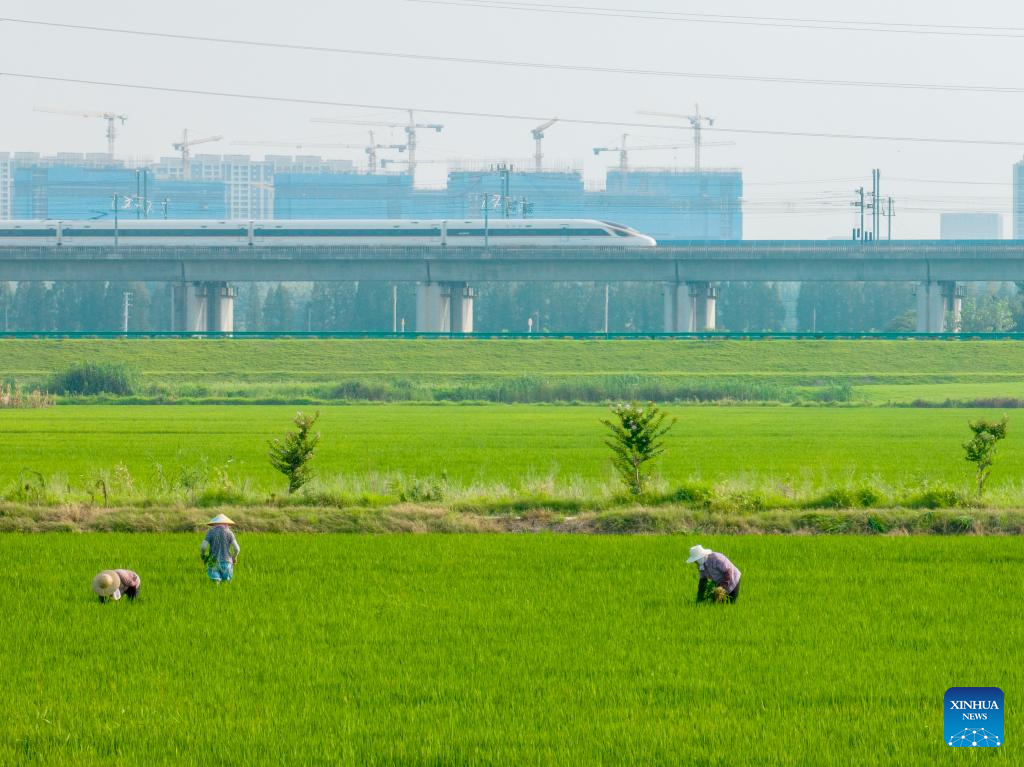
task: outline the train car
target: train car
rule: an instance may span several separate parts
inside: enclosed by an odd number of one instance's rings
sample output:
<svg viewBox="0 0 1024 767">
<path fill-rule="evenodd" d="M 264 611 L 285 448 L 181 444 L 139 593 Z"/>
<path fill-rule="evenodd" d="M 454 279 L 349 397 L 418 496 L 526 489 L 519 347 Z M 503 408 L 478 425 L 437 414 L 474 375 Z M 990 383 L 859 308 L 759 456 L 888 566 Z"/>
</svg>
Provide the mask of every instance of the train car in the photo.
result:
<svg viewBox="0 0 1024 767">
<path fill-rule="evenodd" d="M 656 245 L 654 239 L 626 226 L 602 221 L 582 219 L 524 219 L 440 220 L 278 220 L 274 221 L 124 220 L 115 225 L 112 220 L 24 221 L 0 222 L 0 245 L 112 246 L 117 245 L 183 246 L 315 246 L 480 247 L 549 247 L 570 246 L 651 247 Z"/>
</svg>

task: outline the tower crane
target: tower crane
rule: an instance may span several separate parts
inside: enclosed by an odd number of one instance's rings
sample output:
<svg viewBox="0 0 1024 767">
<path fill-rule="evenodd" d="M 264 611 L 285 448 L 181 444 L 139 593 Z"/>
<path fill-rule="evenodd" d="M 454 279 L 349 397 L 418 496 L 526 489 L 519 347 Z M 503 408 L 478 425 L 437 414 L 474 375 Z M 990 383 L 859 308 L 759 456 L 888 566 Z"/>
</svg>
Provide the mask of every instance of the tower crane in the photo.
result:
<svg viewBox="0 0 1024 767">
<path fill-rule="evenodd" d="M 233 142 L 233 145 L 242 146 L 272 146 L 287 147 L 295 149 L 321 149 L 328 148 L 361 149 L 366 153 L 368 162 L 368 174 L 375 174 L 378 169 L 378 159 L 377 150 L 381 149 L 396 150 L 403 153 L 408 147 L 404 144 L 376 144 L 372 129 L 369 133 L 369 144 L 323 143 L 313 142 L 309 143 L 299 142 L 263 141 Z"/>
<path fill-rule="evenodd" d="M 542 169 L 542 141 L 544 137 L 544 131 L 549 128 L 557 122 L 559 118 L 555 117 L 532 129 L 531 134 L 535 142 L 535 150 L 534 157 L 535 171 L 540 172 Z"/>
<path fill-rule="evenodd" d="M 619 170 L 623 173 L 628 172 L 629 168 L 628 154 L 633 151 L 662 150 L 690 148 L 691 144 L 669 145 L 650 145 L 628 146 L 628 134 L 622 134 L 620 146 L 594 147 L 593 152 L 596 157 L 605 152 L 617 152 L 619 156 Z M 735 142 L 707 142 L 704 146 L 723 146 L 734 145 Z"/>
<path fill-rule="evenodd" d="M 172 142 L 172 147 L 181 153 L 183 178 L 185 180 L 190 180 L 190 174 L 191 147 L 200 144 L 223 140 L 223 135 L 212 136 L 198 139 L 190 139 L 188 135 L 188 129 L 184 129 L 181 142 Z"/>
<path fill-rule="evenodd" d="M 444 126 L 440 124 L 426 123 L 416 123 L 413 110 L 407 110 L 409 117 L 408 123 L 393 123 L 333 118 L 311 118 L 311 122 L 322 123 L 357 125 L 364 125 L 377 127 L 402 128 L 405 132 L 407 137 L 406 146 L 408 153 L 409 174 L 415 178 L 417 142 L 417 129 L 431 129 L 438 133 L 442 131 Z"/>
<path fill-rule="evenodd" d="M 693 141 L 694 151 L 694 169 L 699 172 L 701 168 L 700 158 L 702 137 L 701 134 L 705 122 L 709 127 L 714 125 L 714 118 L 704 116 L 700 114 L 699 104 L 696 104 L 694 113 L 690 115 L 652 111 L 640 111 L 638 114 L 653 116 L 680 118 L 689 121 L 691 127 L 694 135 Z"/>
<path fill-rule="evenodd" d="M 43 107 L 35 107 L 33 111 L 84 117 L 104 119 L 107 123 L 106 135 L 108 147 L 107 153 L 113 160 L 115 147 L 115 140 L 117 133 L 116 124 L 119 120 L 122 126 L 127 122 L 128 116 L 105 111 L 87 111 L 58 109 Z"/>
</svg>

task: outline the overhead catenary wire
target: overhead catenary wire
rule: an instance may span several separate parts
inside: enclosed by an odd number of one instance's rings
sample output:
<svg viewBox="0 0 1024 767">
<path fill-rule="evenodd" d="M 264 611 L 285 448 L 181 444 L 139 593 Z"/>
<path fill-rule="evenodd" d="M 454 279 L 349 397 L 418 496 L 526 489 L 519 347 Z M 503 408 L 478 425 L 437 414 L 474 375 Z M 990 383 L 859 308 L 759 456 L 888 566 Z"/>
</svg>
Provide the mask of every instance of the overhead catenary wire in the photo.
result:
<svg viewBox="0 0 1024 767">
<path fill-rule="evenodd" d="M 429 5 L 579 16 L 586 16 L 776 28 L 858 32 L 878 32 L 902 34 L 964 37 L 1003 38 L 1024 38 L 1024 27 L 950 25 L 805 18 L 795 17 L 773 17 L 714 14 L 634 8 L 620 8 L 601 6 L 566 5 L 535 2 L 511 2 L 507 0 L 405 0 L 406 2 Z"/>
<path fill-rule="evenodd" d="M 297 51 L 441 63 L 615 75 L 792 85 L 983 93 L 1008 95 L 1024 93 L 1024 86 L 836 79 L 753 74 L 667 70 L 535 61 L 435 55 L 431 54 L 335 47 L 190 34 L 68 23 L 9 17 L 0 17 L 0 22 L 60 29 L 127 35 L 150 38 Z"/>
<path fill-rule="evenodd" d="M 213 90 L 100 80 L 19 72 L 0 72 L 0 78 L 26 79 L 41 82 L 51 82 L 128 89 L 182 95 L 194 95 L 257 101 L 347 108 L 368 109 L 408 112 L 410 108 L 391 105 L 346 102 L 331 100 Z M 770 129 L 716 127 L 710 130 L 716 133 L 773 137 L 788 137 L 962 145 L 1024 147 L 1024 138 L 1015 140 L 887 135 Z M 491 119 L 539 121 L 549 118 L 542 115 L 415 107 L 414 111 L 429 114 Z M 662 130 L 682 127 L 666 123 L 652 123 L 621 120 L 560 117 L 560 122 L 579 125 L 652 128 Z"/>
</svg>

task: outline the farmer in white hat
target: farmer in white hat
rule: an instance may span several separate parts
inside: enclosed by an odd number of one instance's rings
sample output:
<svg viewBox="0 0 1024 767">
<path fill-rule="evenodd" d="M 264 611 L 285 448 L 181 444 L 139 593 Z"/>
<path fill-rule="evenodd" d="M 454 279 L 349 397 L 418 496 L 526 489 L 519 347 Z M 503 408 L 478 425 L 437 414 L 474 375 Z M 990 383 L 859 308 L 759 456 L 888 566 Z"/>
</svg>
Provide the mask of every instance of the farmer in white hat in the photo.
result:
<svg viewBox="0 0 1024 767">
<path fill-rule="evenodd" d="M 711 582 L 717 587 L 723 588 L 730 602 L 736 602 L 739 594 L 741 573 L 727 557 L 697 544 L 690 549 L 687 563 L 696 563 L 700 574 L 697 597 L 697 603 L 708 599 L 710 595 L 706 593 L 707 584 Z"/>
<path fill-rule="evenodd" d="M 122 569 L 115 570 L 105 570 L 96 575 L 92 582 L 92 589 L 101 603 L 106 602 L 107 598 L 117 601 L 124 595 L 130 600 L 134 600 L 138 594 L 141 584 L 141 579 L 134 571 Z"/>
<path fill-rule="evenodd" d="M 207 567 L 208 578 L 216 583 L 232 581 L 234 564 L 240 551 L 239 545 L 231 528 L 234 522 L 224 514 L 219 514 L 208 522 L 209 529 L 201 545 L 201 557 Z"/>
</svg>

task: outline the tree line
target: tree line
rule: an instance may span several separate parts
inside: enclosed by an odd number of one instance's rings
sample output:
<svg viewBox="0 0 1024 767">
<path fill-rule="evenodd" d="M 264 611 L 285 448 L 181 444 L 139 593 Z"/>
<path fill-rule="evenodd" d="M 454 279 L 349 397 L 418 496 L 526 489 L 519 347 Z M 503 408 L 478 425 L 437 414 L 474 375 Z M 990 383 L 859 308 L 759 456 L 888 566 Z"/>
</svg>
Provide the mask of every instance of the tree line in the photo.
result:
<svg viewBox="0 0 1024 767">
<path fill-rule="evenodd" d="M 718 301 L 718 329 L 742 332 L 775 331 L 787 329 L 787 297 L 791 298 L 788 310 L 798 331 L 908 332 L 916 327 L 916 300 L 910 283 L 803 283 L 798 292 L 783 283 L 722 283 Z M 141 332 L 170 330 L 171 289 L 169 284 L 131 282 L 0 282 L 0 331 L 117 331 L 123 328 L 124 294 L 129 293 L 128 330 Z M 252 331 L 391 331 L 393 322 L 392 285 L 376 282 L 336 282 L 305 284 L 252 283 L 240 285 L 235 305 L 235 329 Z M 476 284 L 475 329 L 480 332 L 525 332 L 530 324 L 536 332 L 600 332 L 604 328 L 605 285 L 588 283 L 523 283 Z M 1024 331 L 1024 295 L 1011 284 L 971 284 L 963 302 L 962 329 L 971 332 Z M 622 283 L 609 286 L 608 323 L 610 332 L 657 332 L 663 329 L 663 304 L 660 283 Z M 415 330 L 415 285 L 401 282 L 397 287 L 397 315 L 407 331 Z"/>
</svg>

